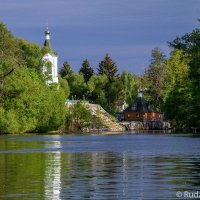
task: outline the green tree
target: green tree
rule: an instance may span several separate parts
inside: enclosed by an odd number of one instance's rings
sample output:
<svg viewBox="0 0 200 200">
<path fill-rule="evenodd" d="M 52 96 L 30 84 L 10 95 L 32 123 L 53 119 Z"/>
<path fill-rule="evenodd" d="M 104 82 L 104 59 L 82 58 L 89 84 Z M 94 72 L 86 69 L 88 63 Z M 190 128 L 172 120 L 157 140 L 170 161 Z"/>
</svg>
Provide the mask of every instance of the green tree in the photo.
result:
<svg viewBox="0 0 200 200">
<path fill-rule="evenodd" d="M 4 81 L 5 81 L 8 76 L 10 76 L 19 65 L 23 64 L 20 53 L 21 53 L 19 48 L 18 48 L 16 40 L 12 34 L 7 28 L 5 24 L 1 23 L 0 24 L 0 96 L 4 95 L 3 94 Z"/>
<path fill-rule="evenodd" d="M 165 85 L 166 75 L 166 69 L 165 64 L 166 60 L 164 55 L 162 51 L 158 48 L 156 48 L 152 50 L 151 59 L 151 63 L 147 69 L 146 70 L 143 77 L 143 86 L 145 89 L 146 94 L 147 96 L 146 97 L 153 107 L 159 111 L 160 111 L 164 100 Z"/>
<path fill-rule="evenodd" d="M 107 111 L 112 114 L 114 115 L 117 112 L 118 108 L 118 104 L 119 100 L 123 98 L 124 94 L 123 87 L 123 85 L 120 79 L 119 78 L 115 78 L 111 83 L 107 84 L 106 88 L 105 93 L 107 100 L 108 107 Z"/>
<path fill-rule="evenodd" d="M 169 44 L 172 48 L 182 50 L 183 54 L 184 52 L 185 57 L 188 57 L 189 61 L 189 76 L 192 85 L 191 88 L 193 100 L 192 101 L 192 110 L 190 114 L 192 123 L 191 125 L 196 126 L 200 126 L 200 111 L 199 113 L 200 107 L 200 29 L 196 29 L 191 32 L 192 33 L 187 33 L 181 37 L 177 37 L 174 41 L 170 42 L 169 43 Z"/>
<path fill-rule="evenodd" d="M 179 50 L 173 50 L 170 57 L 167 61 L 166 64 L 166 72 L 167 76 L 166 83 L 166 88 L 164 102 L 164 108 L 165 116 L 172 121 L 173 126 L 184 127 L 188 127 L 190 123 L 191 113 L 191 108 L 192 110 L 191 103 L 192 99 L 191 86 L 191 82 L 189 78 L 189 62 L 188 58 L 184 56 L 183 52 Z"/>
<path fill-rule="evenodd" d="M 87 99 L 89 95 L 89 92 L 88 87 L 84 80 L 83 74 L 81 73 L 80 73 L 72 75 L 69 79 L 68 77 L 68 81 L 70 88 L 70 94 L 71 98 L 73 95 L 74 99 L 78 100 L 86 98 Z"/>
<path fill-rule="evenodd" d="M 123 71 L 121 76 L 120 79 L 123 85 L 123 94 L 122 99 L 124 99 L 128 104 L 132 103 L 135 99 L 137 95 L 137 91 L 138 89 L 141 85 L 141 81 L 140 77 L 137 76 L 131 73 L 124 71 Z"/>
<path fill-rule="evenodd" d="M 63 63 L 63 67 L 60 69 L 59 73 L 62 78 L 66 78 L 67 79 L 71 77 L 71 75 L 72 77 L 74 73 L 71 68 L 70 64 L 66 61 Z"/>
<path fill-rule="evenodd" d="M 108 110 L 108 107 L 107 100 L 105 92 L 107 84 L 108 84 L 108 80 L 106 75 L 93 75 L 89 81 L 88 84 L 88 88 L 90 93 L 89 100 L 94 103 L 100 104 L 104 109 Z"/>
<path fill-rule="evenodd" d="M 105 74 L 107 77 L 109 81 L 110 82 L 111 82 L 115 79 L 114 78 L 119 76 L 117 67 L 115 63 L 109 56 L 107 53 L 104 58 L 104 60 L 103 60 L 99 63 L 98 74 L 101 75 Z"/>
<path fill-rule="evenodd" d="M 153 49 L 151 55 L 151 62 L 150 66 L 158 66 L 164 64 L 166 60 L 166 57 L 161 49 L 156 47 L 156 48 Z"/>
<path fill-rule="evenodd" d="M 63 90 L 65 94 L 65 98 L 67 99 L 69 97 L 70 93 L 70 88 L 67 80 L 62 78 L 59 76 L 59 89 Z"/>
<path fill-rule="evenodd" d="M 88 108 L 87 105 L 79 101 L 77 103 L 73 105 L 68 108 L 66 121 L 67 127 L 68 130 L 72 130 L 83 131 L 83 130 L 91 125 L 92 117 L 91 113 Z"/>
<path fill-rule="evenodd" d="M 167 90 L 173 90 L 173 87 L 177 86 L 175 85 L 180 85 L 184 83 L 189 81 L 189 60 L 184 54 L 182 51 L 175 49 L 175 50 L 171 52 L 170 58 L 167 60 L 166 65 L 166 73 L 167 77 L 166 82 Z"/>
<path fill-rule="evenodd" d="M 164 106 L 165 116 L 166 118 L 171 120 L 173 126 L 180 128 L 186 128 L 190 126 L 192 121 L 191 122 L 192 114 L 192 108 L 191 104 L 192 100 L 191 89 L 190 85 L 183 83 L 182 85 L 178 84 L 174 86 L 173 90 L 170 91 L 166 97 Z"/>
<path fill-rule="evenodd" d="M 40 74 L 43 64 L 42 59 L 44 55 L 44 53 L 43 51 L 38 44 L 29 42 L 23 39 L 17 39 L 17 44 L 19 47 L 21 51 L 21 53 L 24 63 L 25 66 L 27 67 L 36 69 Z"/>
<path fill-rule="evenodd" d="M 79 71 L 79 73 L 82 73 L 84 77 L 85 82 L 88 83 L 89 80 L 94 73 L 94 71 L 92 67 L 91 67 L 89 62 L 87 59 L 83 61 L 82 66 Z"/>
<path fill-rule="evenodd" d="M 28 68 L 24 67 L 20 67 L 14 71 L 13 74 L 6 79 L 4 89 L 5 94 L 2 100 L 1 106 L 4 111 L 5 118 L 0 121 L 0 127 L 5 127 L 0 131 L 5 132 L 13 133 L 18 132 L 34 132 L 32 131 L 41 132 L 39 131 L 45 132 L 50 130 L 54 130 L 58 128 L 64 124 L 66 111 L 65 113 L 64 102 L 65 96 L 63 91 L 52 88 L 45 84 L 41 78 L 38 74 L 35 69 Z"/>
</svg>

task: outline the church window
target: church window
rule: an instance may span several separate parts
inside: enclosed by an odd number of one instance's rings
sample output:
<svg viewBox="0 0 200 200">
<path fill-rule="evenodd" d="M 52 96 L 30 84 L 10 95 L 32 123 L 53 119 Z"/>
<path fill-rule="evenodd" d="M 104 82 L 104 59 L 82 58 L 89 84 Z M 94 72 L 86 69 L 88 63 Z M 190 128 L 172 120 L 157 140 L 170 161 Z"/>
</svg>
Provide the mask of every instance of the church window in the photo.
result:
<svg viewBox="0 0 200 200">
<path fill-rule="evenodd" d="M 52 74 L 52 64 L 49 60 L 46 64 L 46 66 L 47 72 L 46 70 L 47 74 Z"/>
</svg>

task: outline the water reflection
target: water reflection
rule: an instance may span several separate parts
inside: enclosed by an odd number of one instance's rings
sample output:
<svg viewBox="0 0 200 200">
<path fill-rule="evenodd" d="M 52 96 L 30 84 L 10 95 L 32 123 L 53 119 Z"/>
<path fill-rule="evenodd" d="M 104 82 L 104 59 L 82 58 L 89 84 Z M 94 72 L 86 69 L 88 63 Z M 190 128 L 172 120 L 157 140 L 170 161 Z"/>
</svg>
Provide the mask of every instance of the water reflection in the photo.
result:
<svg viewBox="0 0 200 200">
<path fill-rule="evenodd" d="M 175 199 L 175 195 L 176 191 L 197 191 L 200 184 L 200 155 L 197 150 L 200 146 L 200 138 L 193 138 L 167 137 L 149 136 L 143 135 L 142 138 L 140 136 L 126 135 L 127 136 L 102 137 L 98 138 L 94 137 L 75 137 L 51 136 L 24 138 L 1 138 L 0 143 L 1 147 L 0 156 L 0 199 L 43 199 L 50 200 L 73 199 L 97 199 L 101 200 L 108 199 Z M 84 153 L 86 146 L 89 151 Z M 68 150 L 73 148 L 73 153 Z M 106 149 L 110 149 L 110 151 L 103 151 Z M 189 148 L 185 146 L 191 144 Z M 170 145 L 171 143 L 176 145 Z"/>
<path fill-rule="evenodd" d="M 61 180 L 61 152 L 57 151 L 59 152 L 53 152 L 50 154 L 45 154 L 45 160 L 46 160 L 45 164 L 45 168 L 44 183 L 45 183 L 44 190 L 44 196 L 46 200 L 60 200 Z M 45 148 L 60 149 L 62 148 L 62 144 L 61 141 L 58 141 L 54 142 L 49 145 L 50 144 L 44 144 Z M 55 139 L 60 139 L 59 136 Z"/>
</svg>

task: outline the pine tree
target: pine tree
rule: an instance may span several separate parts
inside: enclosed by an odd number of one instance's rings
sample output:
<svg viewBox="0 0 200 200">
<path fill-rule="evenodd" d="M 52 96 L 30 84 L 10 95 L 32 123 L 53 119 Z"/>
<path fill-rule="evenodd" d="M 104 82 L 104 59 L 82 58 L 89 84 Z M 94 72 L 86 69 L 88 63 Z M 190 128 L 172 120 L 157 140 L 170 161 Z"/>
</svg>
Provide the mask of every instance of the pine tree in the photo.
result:
<svg viewBox="0 0 200 200">
<path fill-rule="evenodd" d="M 106 56 L 105 55 L 104 60 L 99 63 L 98 74 L 103 75 L 104 73 L 107 77 L 110 83 L 111 82 L 112 82 L 114 78 L 119 76 L 117 67 L 115 63 L 109 56 L 107 53 Z"/>
<path fill-rule="evenodd" d="M 72 76 L 74 72 L 72 70 L 70 65 L 66 60 L 63 64 L 63 66 L 60 71 L 59 74 L 60 74 L 62 78 L 67 78 L 67 79 Z"/>
<path fill-rule="evenodd" d="M 82 64 L 82 66 L 79 71 L 79 72 L 83 74 L 85 82 L 87 83 L 90 79 L 93 74 L 94 74 L 94 70 L 93 69 L 90 65 L 89 61 L 86 59 L 85 59 Z"/>
<path fill-rule="evenodd" d="M 151 59 L 151 63 L 147 69 L 146 68 L 145 72 L 143 76 L 143 80 L 146 88 L 146 94 L 148 95 L 147 99 L 156 110 L 160 111 L 163 103 L 164 94 L 166 83 L 166 59 L 164 54 L 161 49 L 157 48 L 155 48 L 152 50 Z"/>
</svg>

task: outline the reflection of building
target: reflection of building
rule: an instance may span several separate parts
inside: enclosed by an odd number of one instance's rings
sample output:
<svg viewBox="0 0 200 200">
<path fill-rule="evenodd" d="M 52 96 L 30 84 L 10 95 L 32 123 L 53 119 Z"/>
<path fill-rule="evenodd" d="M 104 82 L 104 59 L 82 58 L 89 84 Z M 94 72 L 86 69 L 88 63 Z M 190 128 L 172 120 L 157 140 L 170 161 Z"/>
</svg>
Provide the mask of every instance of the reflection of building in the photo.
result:
<svg viewBox="0 0 200 200">
<path fill-rule="evenodd" d="M 159 112 L 156 112 L 147 101 L 144 100 L 142 96 L 142 90 L 139 90 L 138 93 L 138 95 L 135 101 L 124 110 L 124 120 L 127 121 L 141 121 L 145 120 L 152 121 L 163 121 L 163 113 Z"/>
<path fill-rule="evenodd" d="M 62 148 L 61 147 L 61 142 L 59 141 L 54 141 L 53 143 L 45 145 L 47 149 L 50 148 L 53 150 L 51 151 L 55 150 L 55 152 L 48 153 L 46 154 L 45 171 L 45 199 L 50 200 L 60 200 L 61 198 L 61 157 L 61 153 L 58 149 Z M 60 137 L 59 135 L 58 137 Z"/>
<path fill-rule="evenodd" d="M 44 46 L 48 48 L 49 48 L 50 51 L 46 54 L 44 55 L 43 59 L 44 63 L 43 68 L 43 74 L 49 76 L 50 80 L 48 80 L 48 83 L 58 83 L 58 65 L 57 67 L 58 58 L 57 54 L 53 51 L 51 46 L 50 39 L 50 32 L 47 26 L 45 32 L 45 39 Z"/>
</svg>

